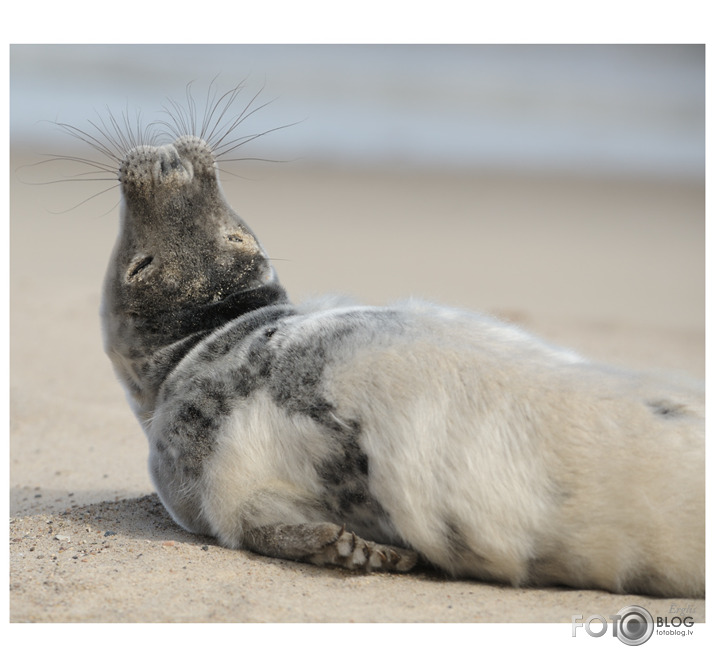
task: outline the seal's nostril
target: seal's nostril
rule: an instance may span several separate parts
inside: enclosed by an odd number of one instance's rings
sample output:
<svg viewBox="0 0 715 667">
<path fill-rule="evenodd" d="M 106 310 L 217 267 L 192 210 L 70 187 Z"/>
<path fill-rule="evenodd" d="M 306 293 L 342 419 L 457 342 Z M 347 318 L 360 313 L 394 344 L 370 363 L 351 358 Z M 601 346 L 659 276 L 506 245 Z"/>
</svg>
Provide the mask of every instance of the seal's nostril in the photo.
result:
<svg viewBox="0 0 715 667">
<path fill-rule="evenodd" d="M 153 173 L 155 182 L 165 184 L 173 183 L 178 184 L 184 183 L 191 180 L 193 176 L 193 171 L 190 164 L 183 162 L 179 154 L 173 145 L 169 145 L 158 148 L 154 156 L 154 160 Z"/>
<path fill-rule="evenodd" d="M 160 162 L 161 172 L 164 177 L 172 171 L 179 169 L 183 169 L 183 165 L 177 153 L 173 152 L 174 153 L 164 153 L 160 158 Z"/>
</svg>

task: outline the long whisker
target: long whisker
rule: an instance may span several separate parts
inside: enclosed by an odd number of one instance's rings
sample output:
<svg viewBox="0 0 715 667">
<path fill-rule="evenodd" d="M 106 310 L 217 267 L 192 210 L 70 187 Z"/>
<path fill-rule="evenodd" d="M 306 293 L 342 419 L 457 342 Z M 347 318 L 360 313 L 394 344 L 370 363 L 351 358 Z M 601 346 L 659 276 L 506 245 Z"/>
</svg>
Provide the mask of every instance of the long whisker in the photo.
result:
<svg viewBox="0 0 715 667">
<path fill-rule="evenodd" d="M 216 153 L 216 159 L 220 158 L 224 155 L 256 139 L 280 130 L 288 128 L 303 122 L 304 121 L 297 121 L 295 122 L 275 127 L 266 131 L 243 137 L 241 137 L 226 144 L 223 151 Z"/>
<path fill-rule="evenodd" d="M 286 164 L 291 163 L 297 160 L 261 158 L 257 157 L 245 156 L 247 157 L 233 158 L 228 158 L 217 160 L 217 163 L 222 164 L 233 162 L 260 162 L 280 164 Z"/>
<path fill-rule="evenodd" d="M 120 186 L 118 183 L 110 187 L 92 195 L 75 205 L 65 210 L 59 211 L 52 211 L 53 213 L 58 214 L 62 214 L 67 213 L 74 210 L 88 202 Z M 118 205 L 117 201 L 110 211 L 114 209 Z"/>
<path fill-rule="evenodd" d="M 118 179 L 104 178 L 85 178 L 83 177 L 90 174 L 79 174 L 76 176 L 66 178 L 47 181 L 34 182 L 33 185 L 47 185 L 60 183 L 79 182 L 100 182 L 115 181 Z"/>
<path fill-rule="evenodd" d="M 116 173 L 116 168 L 107 164 L 87 158 L 83 158 L 75 156 L 69 156 L 53 154 L 43 154 L 43 157 L 49 158 L 35 163 L 31 166 L 38 166 L 53 162 L 72 162 L 96 168 L 99 172 L 108 173 L 112 174 Z"/>
<path fill-rule="evenodd" d="M 199 137 L 205 137 L 212 118 L 217 106 L 216 99 L 217 91 L 215 85 L 218 75 L 216 75 L 211 81 L 207 90 L 206 98 L 204 106 L 203 118 Z M 237 87 L 242 87 L 244 82 L 240 82 Z"/>
<path fill-rule="evenodd" d="M 86 144 L 95 150 L 103 154 L 112 161 L 118 162 L 116 154 L 96 137 L 74 126 L 64 123 L 57 123 L 57 125 L 70 135 Z M 90 124 L 100 131 L 101 135 L 105 136 L 94 123 L 90 121 Z"/>
<path fill-rule="evenodd" d="M 276 100 L 269 101 L 253 109 L 249 112 L 251 106 L 263 90 L 262 88 L 258 93 L 256 93 L 236 119 L 224 130 L 225 125 L 221 130 L 222 134 L 218 140 L 214 142 L 213 139 L 213 134 L 206 140 L 215 150 L 221 148 L 225 139 L 231 134 L 240 123 L 244 121 L 252 115 Z M 226 108 L 222 114 L 223 115 L 227 109 Z"/>
<path fill-rule="evenodd" d="M 211 146 L 213 142 L 213 136 L 217 133 L 225 115 L 244 86 L 244 82 L 241 82 L 235 87 L 220 97 L 213 106 L 206 120 L 205 125 L 206 131 L 210 126 L 211 129 L 208 135 L 202 134 L 201 137 Z M 213 118 L 217 111 L 219 111 L 218 117 L 214 122 Z"/>
</svg>

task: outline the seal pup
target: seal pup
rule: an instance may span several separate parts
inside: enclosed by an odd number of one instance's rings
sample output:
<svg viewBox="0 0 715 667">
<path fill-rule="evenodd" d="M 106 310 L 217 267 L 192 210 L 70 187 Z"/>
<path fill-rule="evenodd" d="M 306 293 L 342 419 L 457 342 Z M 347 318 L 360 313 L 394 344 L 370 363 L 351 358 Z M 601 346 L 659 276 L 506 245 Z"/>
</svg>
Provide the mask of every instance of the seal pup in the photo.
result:
<svg viewBox="0 0 715 667">
<path fill-rule="evenodd" d="M 227 133 L 220 129 L 215 106 L 200 131 L 179 122 L 169 143 L 130 145 L 118 159 L 121 194 L 120 231 L 106 275 L 101 312 L 105 347 L 149 442 L 149 468 L 159 496 L 175 521 L 190 532 L 214 536 L 220 544 L 269 556 L 360 570 L 408 571 L 421 559 L 452 575 L 521 586 L 559 585 L 662 596 L 704 596 L 704 389 L 599 365 L 491 317 L 414 301 L 379 308 L 325 300 L 297 306 L 290 301 L 258 239 L 226 201 L 216 173 Z"/>
</svg>

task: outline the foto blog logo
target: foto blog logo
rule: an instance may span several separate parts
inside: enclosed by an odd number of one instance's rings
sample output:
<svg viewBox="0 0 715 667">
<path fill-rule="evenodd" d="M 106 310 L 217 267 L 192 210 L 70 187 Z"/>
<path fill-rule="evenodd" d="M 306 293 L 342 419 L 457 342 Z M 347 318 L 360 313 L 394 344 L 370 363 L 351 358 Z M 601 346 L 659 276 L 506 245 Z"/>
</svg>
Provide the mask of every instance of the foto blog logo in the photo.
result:
<svg viewBox="0 0 715 667">
<path fill-rule="evenodd" d="M 622 608 L 617 614 L 608 616 L 613 624 L 612 634 L 626 645 L 635 646 L 643 644 L 652 636 L 654 629 L 654 621 L 652 616 L 645 608 L 635 605 Z M 608 630 L 608 621 L 602 615 L 590 615 L 584 622 L 583 615 L 572 615 L 572 637 L 576 637 L 577 629 L 584 628 L 587 634 L 593 637 L 602 637 Z"/>
</svg>

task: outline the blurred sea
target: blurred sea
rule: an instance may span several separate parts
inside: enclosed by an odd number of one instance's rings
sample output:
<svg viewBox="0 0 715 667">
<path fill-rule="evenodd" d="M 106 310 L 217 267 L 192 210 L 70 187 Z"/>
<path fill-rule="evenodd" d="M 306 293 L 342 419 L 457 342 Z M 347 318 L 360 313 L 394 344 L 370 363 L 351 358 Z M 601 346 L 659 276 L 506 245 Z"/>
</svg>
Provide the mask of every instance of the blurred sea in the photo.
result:
<svg viewBox="0 0 715 667">
<path fill-rule="evenodd" d="M 88 120 L 126 113 L 134 121 L 138 108 L 144 123 L 163 118 L 159 112 L 169 97 L 183 104 L 186 84 L 191 81 L 198 108 L 202 107 L 212 78 L 221 93 L 246 78 L 246 89 L 237 108 L 262 89 L 256 105 L 276 99 L 246 120 L 244 133 L 248 134 L 299 121 L 296 125 L 260 138 L 245 153 L 261 157 L 345 164 L 489 168 L 645 176 L 704 182 L 705 158 L 705 46 L 651 45 L 498 46 L 436 45 L 12 45 L 10 55 L 11 147 L 28 146 L 46 153 L 59 144 L 78 146 L 48 121 L 59 121 L 90 130 Z"/>
</svg>

